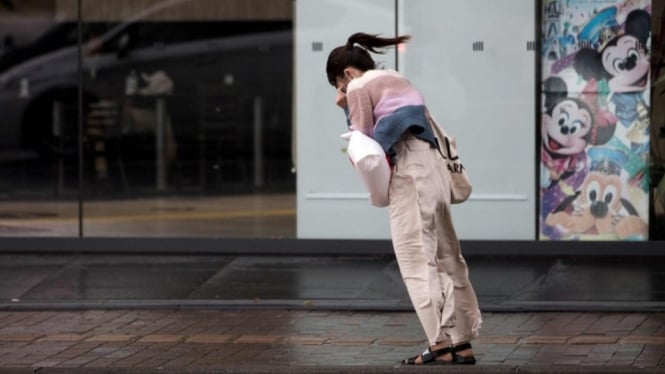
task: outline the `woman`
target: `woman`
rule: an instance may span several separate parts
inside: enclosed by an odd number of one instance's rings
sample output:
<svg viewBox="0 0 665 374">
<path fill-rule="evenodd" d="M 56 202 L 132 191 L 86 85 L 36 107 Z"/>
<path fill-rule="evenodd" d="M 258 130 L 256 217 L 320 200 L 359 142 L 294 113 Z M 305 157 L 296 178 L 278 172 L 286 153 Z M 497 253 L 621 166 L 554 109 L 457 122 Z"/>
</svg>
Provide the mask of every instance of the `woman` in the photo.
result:
<svg viewBox="0 0 665 374">
<path fill-rule="evenodd" d="M 391 235 L 397 261 L 410 298 L 429 342 L 429 347 L 422 353 L 401 362 L 410 365 L 433 364 L 474 364 L 475 360 L 470 341 L 477 336 L 482 321 L 475 293 L 468 277 L 468 268 L 462 255 L 450 215 L 450 177 L 432 128 L 434 124 L 420 93 L 399 73 L 389 70 L 378 70 L 369 52 L 381 53 L 381 48 L 400 44 L 409 40 L 409 36 L 385 38 L 363 33 L 357 33 L 350 36 L 346 45 L 335 48 L 329 55 L 326 68 L 328 82 L 337 89 L 336 104 L 344 109 L 347 114 L 350 129 L 360 131 L 376 140 L 383 148 L 391 161 L 392 169 L 389 192 L 389 204 Z"/>
</svg>

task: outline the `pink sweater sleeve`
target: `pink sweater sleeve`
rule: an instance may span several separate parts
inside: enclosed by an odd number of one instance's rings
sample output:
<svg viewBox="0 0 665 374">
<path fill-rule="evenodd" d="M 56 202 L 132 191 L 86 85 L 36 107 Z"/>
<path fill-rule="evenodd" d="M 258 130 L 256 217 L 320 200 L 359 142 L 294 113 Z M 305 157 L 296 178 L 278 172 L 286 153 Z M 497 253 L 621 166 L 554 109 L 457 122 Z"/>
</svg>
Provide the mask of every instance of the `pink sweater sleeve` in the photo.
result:
<svg viewBox="0 0 665 374">
<path fill-rule="evenodd" d="M 375 124 L 373 112 L 373 107 L 370 95 L 365 87 L 359 87 L 348 92 L 347 99 L 347 103 L 349 111 L 349 119 L 351 124 L 350 128 L 353 130 L 358 130 L 371 137 L 373 132 L 373 128 Z"/>
</svg>

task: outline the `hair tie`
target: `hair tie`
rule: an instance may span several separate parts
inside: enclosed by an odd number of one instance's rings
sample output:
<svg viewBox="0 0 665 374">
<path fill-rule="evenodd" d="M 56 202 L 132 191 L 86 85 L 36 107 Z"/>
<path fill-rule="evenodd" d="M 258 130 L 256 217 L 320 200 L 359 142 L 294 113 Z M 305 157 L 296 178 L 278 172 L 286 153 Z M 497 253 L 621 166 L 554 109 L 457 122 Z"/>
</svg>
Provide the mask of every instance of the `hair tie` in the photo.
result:
<svg viewBox="0 0 665 374">
<path fill-rule="evenodd" d="M 360 49 L 364 51 L 369 52 L 369 49 L 362 45 L 358 44 L 356 45 L 354 46 L 356 46 Z"/>
</svg>

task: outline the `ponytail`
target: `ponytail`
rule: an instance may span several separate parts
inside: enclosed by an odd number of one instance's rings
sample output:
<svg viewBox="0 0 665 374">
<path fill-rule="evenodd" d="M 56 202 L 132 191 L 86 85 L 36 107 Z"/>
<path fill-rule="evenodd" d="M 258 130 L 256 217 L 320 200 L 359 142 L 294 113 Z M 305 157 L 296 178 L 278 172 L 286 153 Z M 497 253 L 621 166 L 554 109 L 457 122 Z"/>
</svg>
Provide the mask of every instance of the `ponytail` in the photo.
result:
<svg viewBox="0 0 665 374">
<path fill-rule="evenodd" d="M 385 51 L 375 48 L 383 48 L 388 46 L 397 45 L 407 42 L 411 37 L 407 35 L 400 36 L 393 38 L 382 38 L 377 35 L 368 34 L 359 32 L 354 34 L 349 37 L 346 46 L 347 49 L 352 49 L 356 43 L 363 48 L 374 53 L 382 54 Z"/>
<path fill-rule="evenodd" d="M 411 37 L 407 35 L 398 36 L 394 38 L 382 38 L 377 35 L 358 32 L 350 36 L 344 46 L 340 46 L 332 50 L 328 57 L 326 68 L 327 77 L 330 84 L 335 86 L 337 78 L 343 76 L 344 69 L 348 67 L 353 67 L 363 71 L 375 69 L 376 64 L 368 52 L 381 54 L 386 51 L 382 50 L 386 47 L 397 45 L 407 42 Z"/>
</svg>

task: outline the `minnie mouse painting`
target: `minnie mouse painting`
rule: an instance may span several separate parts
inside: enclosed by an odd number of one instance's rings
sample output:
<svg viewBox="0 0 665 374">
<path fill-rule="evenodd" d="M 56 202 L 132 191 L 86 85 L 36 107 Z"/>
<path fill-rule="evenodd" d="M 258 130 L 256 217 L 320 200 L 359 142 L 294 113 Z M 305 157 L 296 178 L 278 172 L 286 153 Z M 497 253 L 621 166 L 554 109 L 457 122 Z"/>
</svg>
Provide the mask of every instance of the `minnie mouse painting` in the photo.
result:
<svg viewBox="0 0 665 374">
<path fill-rule="evenodd" d="M 595 95 L 591 93 L 586 93 L 577 98 L 569 97 L 565 81 L 558 77 L 551 77 L 544 81 L 543 91 L 545 95 L 545 111 L 541 119 L 541 218 L 545 217 L 569 195 L 570 191 L 576 190 L 582 183 L 588 171 L 586 150 L 588 146 L 605 144 L 613 135 L 616 122 L 609 113 L 599 110 L 595 103 Z M 560 234 L 550 227 L 546 227 L 543 231 L 550 239 L 559 238 Z"/>
</svg>

